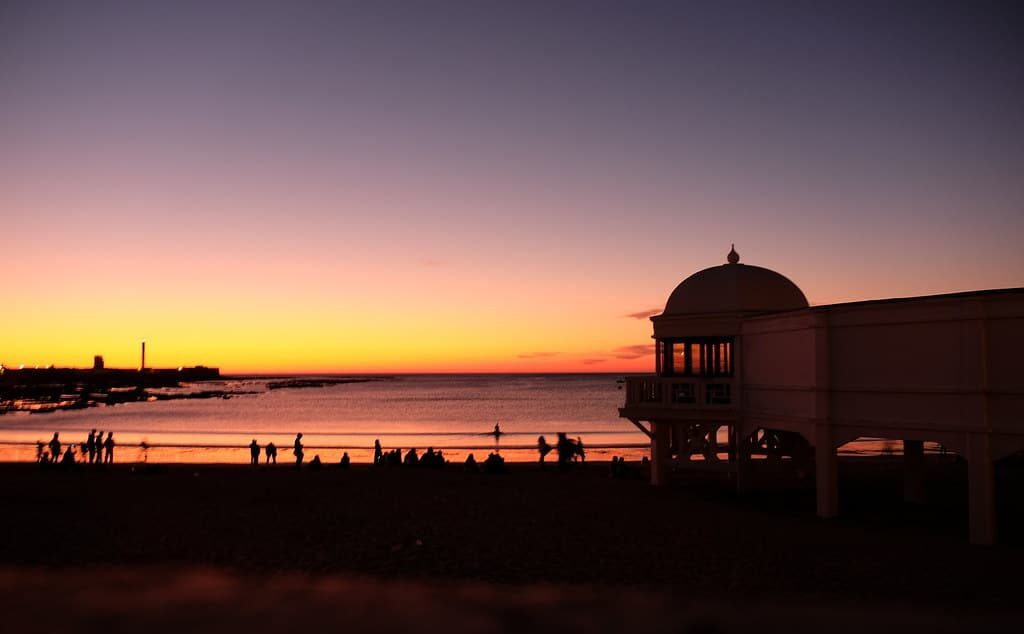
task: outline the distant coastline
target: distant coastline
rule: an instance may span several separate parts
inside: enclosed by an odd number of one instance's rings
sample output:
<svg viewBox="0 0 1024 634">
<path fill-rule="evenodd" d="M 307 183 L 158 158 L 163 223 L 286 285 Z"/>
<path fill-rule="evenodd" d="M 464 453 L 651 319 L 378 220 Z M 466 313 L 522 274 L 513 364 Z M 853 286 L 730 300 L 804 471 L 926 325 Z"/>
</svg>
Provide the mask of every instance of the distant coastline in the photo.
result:
<svg viewBox="0 0 1024 634">
<path fill-rule="evenodd" d="M 88 368 L 4 368 L 0 375 L 0 414 L 19 412 L 39 414 L 134 402 L 221 398 L 226 399 L 236 396 L 259 394 L 263 391 L 244 390 L 206 389 L 186 391 L 188 385 L 243 380 L 245 378 L 221 376 L 218 368 L 196 366 L 173 369 L 113 369 L 100 367 Z M 317 388 L 340 384 L 368 382 L 393 378 L 380 376 L 310 377 L 281 376 L 266 383 L 266 390 Z"/>
</svg>

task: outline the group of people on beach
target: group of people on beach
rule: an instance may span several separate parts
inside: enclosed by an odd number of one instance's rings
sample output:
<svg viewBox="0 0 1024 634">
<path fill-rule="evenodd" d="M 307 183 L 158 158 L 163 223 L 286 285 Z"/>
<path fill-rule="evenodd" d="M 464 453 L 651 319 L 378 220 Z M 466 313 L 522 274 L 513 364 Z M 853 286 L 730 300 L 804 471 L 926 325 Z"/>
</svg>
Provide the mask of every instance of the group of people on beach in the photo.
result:
<svg viewBox="0 0 1024 634">
<path fill-rule="evenodd" d="M 421 456 L 415 448 L 410 448 L 404 455 L 401 447 L 385 451 L 382 446 L 379 438 L 374 441 L 373 466 L 411 466 L 442 467 L 448 462 L 442 451 L 429 447 Z M 570 439 L 565 432 L 559 432 L 555 446 L 550 445 L 543 436 L 538 436 L 537 445 L 540 465 L 544 467 L 547 455 L 553 451 L 557 452 L 558 465 L 563 469 L 573 462 L 585 462 L 586 454 L 582 438 Z M 255 438 L 249 443 L 250 455 L 250 464 L 254 466 L 259 464 L 261 452 L 265 452 L 265 464 L 277 463 L 277 447 L 272 441 L 262 448 Z M 483 471 L 498 472 L 504 470 L 504 460 L 498 451 L 490 453 L 482 464 Z M 296 468 L 301 468 L 304 462 L 305 448 L 302 442 L 303 434 L 297 433 L 292 447 Z M 464 463 L 464 469 L 476 472 L 482 468 L 471 452 Z M 351 462 L 348 452 L 344 452 L 339 463 L 340 467 L 347 468 Z M 308 464 L 314 469 L 323 465 L 320 457 L 317 453 Z M 503 433 L 497 424 L 493 433 L 497 439 Z"/>
<path fill-rule="evenodd" d="M 76 443 L 70 443 L 65 446 L 60 439 L 59 432 L 55 432 L 49 443 L 37 442 L 36 447 L 36 461 L 41 464 L 51 464 L 72 465 L 80 462 L 92 464 L 112 464 L 114 460 L 114 453 L 115 443 L 112 432 L 108 432 L 104 440 L 103 432 L 93 429 L 89 433 L 86 441 L 80 443 L 81 458 L 77 458 L 75 454 Z"/>
<path fill-rule="evenodd" d="M 561 468 L 566 468 L 570 462 L 585 462 L 586 455 L 582 439 L 578 437 L 574 440 L 568 438 L 566 433 L 559 431 L 555 447 L 552 447 L 546 440 L 544 436 L 539 436 L 537 442 L 540 465 L 544 466 L 546 457 L 553 449 L 557 451 L 558 459 L 558 463 Z"/>
<path fill-rule="evenodd" d="M 423 455 L 419 455 L 415 448 L 411 448 L 403 456 L 401 447 L 385 452 L 383 449 L 379 439 L 375 439 L 373 464 L 377 466 L 408 466 L 441 467 L 447 462 L 442 450 L 435 450 L 430 446 Z"/>
<path fill-rule="evenodd" d="M 45 464 L 73 464 L 86 461 L 90 464 L 113 464 L 115 443 L 112 432 L 107 432 L 105 439 L 102 431 L 90 430 L 86 441 L 80 443 L 81 459 L 76 458 L 74 443 L 63 446 L 57 431 L 48 443 L 37 442 L 37 462 Z M 383 466 L 413 466 L 440 467 L 446 464 L 447 460 L 442 451 L 430 447 L 421 455 L 412 447 L 404 455 L 399 447 L 385 452 L 378 438 L 374 444 L 373 464 Z M 559 432 L 555 447 L 550 445 L 543 436 L 538 437 L 537 444 L 540 466 L 544 466 L 547 455 L 552 451 L 557 452 L 559 466 L 564 469 L 572 462 L 585 462 L 586 456 L 582 439 L 578 437 L 574 440 L 568 438 L 565 432 Z M 272 441 L 261 447 L 255 438 L 250 444 L 250 465 L 259 465 L 261 454 L 265 454 L 267 464 L 276 464 L 278 449 Z M 503 471 L 504 460 L 498 451 L 490 453 L 483 463 L 483 470 L 492 472 Z M 304 462 L 305 450 L 302 440 L 303 434 L 297 433 L 292 447 L 296 468 L 301 468 Z M 479 470 L 479 465 L 471 452 L 463 465 L 468 470 Z M 348 453 L 344 452 L 338 465 L 346 469 L 351 463 Z M 313 468 L 321 466 L 322 462 L 319 455 L 315 455 L 308 465 Z M 494 433 L 496 438 L 502 433 L 496 424 Z"/>
<path fill-rule="evenodd" d="M 305 454 L 305 449 L 302 441 L 303 433 L 298 433 L 294 441 L 292 450 L 294 455 L 296 468 L 301 468 L 304 462 Z M 250 463 L 253 467 L 258 465 L 261 453 L 261 447 L 256 439 L 253 439 L 249 445 L 250 453 Z M 273 442 L 269 442 L 263 449 L 266 456 L 266 464 L 277 464 L 277 447 Z M 344 452 L 339 462 L 339 466 L 343 468 L 348 468 L 351 461 L 347 452 Z M 308 463 L 311 468 L 318 468 L 322 466 L 322 461 L 318 453 Z"/>
<path fill-rule="evenodd" d="M 249 446 L 251 459 L 250 463 L 254 466 L 258 465 L 261 453 L 261 449 L 256 439 L 253 439 Z M 277 463 L 277 447 L 272 441 L 265 446 L 266 464 Z"/>
</svg>

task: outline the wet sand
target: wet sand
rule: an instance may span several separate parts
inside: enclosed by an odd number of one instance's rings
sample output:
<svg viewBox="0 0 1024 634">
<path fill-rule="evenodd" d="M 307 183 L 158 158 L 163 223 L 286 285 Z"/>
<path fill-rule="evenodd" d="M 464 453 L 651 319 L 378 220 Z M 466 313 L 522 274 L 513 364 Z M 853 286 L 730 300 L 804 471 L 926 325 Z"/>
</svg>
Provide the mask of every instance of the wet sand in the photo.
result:
<svg viewBox="0 0 1024 634">
<path fill-rule="evenodd" d="M 966 542 L 966 510 L 958 465 L 947 464 L 930 481 L 934 504 L 922 508 L 902 505 L 898 461 L 863 460 L 842 465 L 843 518 L 825 523 L 814 516 L 814 490 L 762 491 L 738 496 L 723 476 L 701 476 L 654 489 L 641 479 L 610 479 L 606 464 L 590 464 L 567 473 L 514 464 L 505 475 L 469 474 L 454 465 L 441 470 L 367 467 L 295 471 L 292 467 L 118 465 L 112 468 L 66 472 L 24 464 L 0 464 L 0 569 L 47 577 L 56 586 L 74 583 L 81 571 L 144 570 L 156 566 L 175 570 L 213 567 L 243 586 L 280 573 L 362 579 L 364 584 L 398 580 L 431 589 L 439 583 L 488 588 L 493 584 L 581 588 L 590 598 L 608 590 L 653 591 L 693 601 L 803 605 L 808 602 L 873 605 L 868 611 L 915 610 L 924 615 L 940 609 L 990 615 L 1018 611 L 1024 552 L 1020 538 L 1019 500 L 1001 500 L 1002 545 L 976 548 Z M 102 586 L 113 573 L 84 572 Z M 10 602 L 11 588 L 0 591 Z"/>
</svg>

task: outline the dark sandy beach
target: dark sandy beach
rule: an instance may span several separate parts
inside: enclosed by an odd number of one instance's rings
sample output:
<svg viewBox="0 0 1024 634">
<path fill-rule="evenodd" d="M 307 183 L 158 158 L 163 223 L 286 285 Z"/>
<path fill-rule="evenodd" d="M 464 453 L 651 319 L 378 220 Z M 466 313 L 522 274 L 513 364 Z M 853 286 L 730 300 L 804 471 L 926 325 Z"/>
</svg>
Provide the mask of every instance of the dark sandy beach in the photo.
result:
<svg viewBox="0 0 1024 634">
<path fill-rule="evenodd" d="M 6 570 L 0 593 L 8 603 L 17 598 L 18 578 L 33 579 L 36 586 L 66 587 L 56 601 L 70 611 L 80 589 L 110 586 L 114 597 L 125 588 L 164 584 L 202 569 L 236 591 L 259 595 L 269 574 L 300 585 L 337 577 L 357 586 L 394 582 L 428 595 L 446 586 L 484 588 L 558 587 L 558 592 L 583 592 L 583 601 L 613 612 L 651 592 L 663 611 L 676 598 L 731 607 L 751 601 L 761 605 L 862 605 L 866 615 L 901 610 L 924 616 L 938 610 L 994 617 L 1019 610 L 1020 572 L 1024 567 L 1017 514 L 1003 516 L 1004 544 L 989 548 L 969 546 L 955 465 L 945 466 L 946 477 L 932 481 L 936 504 L 919 509 L 901 504 L 898 463 L 871 460 L 843 466 L 844 516 L 825 523 L 814 517 L 812 490 L 764 491 L 738 496 L 720 476 L 700 476 L 658 490 L 639 478 L 619 480 L 607 476 L 607 465 L 591 465 L 565 473 L 516 464 L 505 475 L 470 474 L 453 465 L 442 470 L 367 467 L 295 471 L 289 467 L 119 465 L 109 469 L 66 472 L 24 464 L 0 464 L 0 567 Z M 348 600 L 356 602 L 364 590 L 353 589 Z M 608 604 L 602 593 L 620 597 Z"/>
</svg>

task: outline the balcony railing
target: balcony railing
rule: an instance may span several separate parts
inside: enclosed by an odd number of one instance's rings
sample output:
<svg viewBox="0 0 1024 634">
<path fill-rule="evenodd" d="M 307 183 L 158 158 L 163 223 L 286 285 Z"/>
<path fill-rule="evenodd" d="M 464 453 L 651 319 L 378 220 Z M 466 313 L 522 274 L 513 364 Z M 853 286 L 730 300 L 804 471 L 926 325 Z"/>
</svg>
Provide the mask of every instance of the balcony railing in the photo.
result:
<svg viewBox="0 0 1024 634">
<path fill-rule="evenodd" d="M 625 388 L 626 394 L 625 407 L 652 407 L 682 409 L 732 409 L 736 398 L 733 379 L 729 378 L 662 377 L 650 375 L 648 376 L 626 377 Z"/>
</svg>

